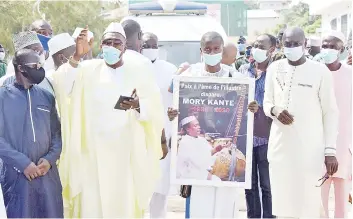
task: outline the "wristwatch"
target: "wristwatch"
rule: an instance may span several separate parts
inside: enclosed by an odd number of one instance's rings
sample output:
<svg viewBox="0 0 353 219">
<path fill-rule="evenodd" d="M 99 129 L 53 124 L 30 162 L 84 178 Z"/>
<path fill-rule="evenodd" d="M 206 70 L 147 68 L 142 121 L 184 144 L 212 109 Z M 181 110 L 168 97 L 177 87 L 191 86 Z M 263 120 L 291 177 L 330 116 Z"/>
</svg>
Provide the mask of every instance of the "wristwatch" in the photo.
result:
<svg viewBox="0 0 353 219">
<path fill-rule="evenodd" d="M 79 64 L 79 61 L 77 61 L 72 57 L 74 56 L 70 56 L 69 61 L 71 63 L 77 65 Z"/>
</svg>

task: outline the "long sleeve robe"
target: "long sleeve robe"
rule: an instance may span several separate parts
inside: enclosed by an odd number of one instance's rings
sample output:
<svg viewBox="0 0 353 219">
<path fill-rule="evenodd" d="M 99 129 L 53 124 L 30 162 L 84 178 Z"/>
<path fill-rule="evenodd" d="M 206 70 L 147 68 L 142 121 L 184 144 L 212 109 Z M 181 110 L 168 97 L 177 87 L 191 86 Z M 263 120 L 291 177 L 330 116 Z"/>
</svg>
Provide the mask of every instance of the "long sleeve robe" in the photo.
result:
<svg viewBox="0 0 353 219">
<path fill-rule="evenodd" d="M 182 137 L 179 143 L 178 153 L 177 158 L 177 178 L 184 179 L 207 180 L 209 174 L 209 170 L 213 168 L 211 167 L 214 165 L 215 159 L 211 154 L 212 148 L 205 138 L 201 137 L 196 138 L 186 135 Z"/>
<path fill-rule="evenodd" d="M 59 218 L 63 217 L 62 189 L 56 162 L 59 158 L 61 151 L 61 139 L 60 124 L 56 111 L 54 98 L 50 93 L 35 85 L 29 89 L 25 89 L 21 86 L 17 84 L 11 84 L 0 88 L 0 157 L 3 163 L 0 176 L 4 199 L 8 217 L 23 218 L 38 218 L 42 217 Z M 52 167 L 45 176 L 38 177 L 29 182 L 23 173 L 26 167 L 32 162 L 37 164 L 40 158 L 48 160 Z"/>
<path fill-rule="evenodd" d="M 331 73 L 325 66 L 320 63 L 307 59 L 305 63 L 295 67 L 289 65 L 287 59 L 283 59 L 275 62 L 270 65 L 267 72 L 264 100 L 264 110 L 265 114 L 273 119 L 270 135 L 268 150 L 268 155 L 272 196 L 273 210 L 273 214 L 280 217 L 309 217 L 316 218 L 320 216 L 320 202 L 321 204 L 320 188 L 316 186 L 319 180 L 323 175 L 325 154 L 335 154 L 336 142 L 338 127 L 338 112 Z M 292 125 L 284 125 L 270 113 L 273 106 L 284 108 L 295 117 Z"/>
<path fill-rule="evenodd" d="M 103 60 L 93 60 L 82 62 L 78 68 L 70 96 L 64 96 L 65 90 L 70 86 L 61 86 L 59 80 L 63 79 L 64 74 L 57 72 L 53 75 L 54 87 L 60 87 L 59 105 L 62 121 L 66 116 L 66 123 L 63 127 L 65 145 L 64 149 L 63 158 L 60 162 L 60 172 L 63 179 L 64 189 L 64 203 L 67 208 L 66 217 L 119 217 L 123 218 L 142 217 L 155 187 L 160 174 L 159 160 L 162 155 L 160 139 L 163 127 L 163 108 L 158 87 L 155 83 L 151 69 L 145 65 L 137 55 L 132 53 L 124 53 L 124 66 L 115 70 L 108 67 Z M 130 96 L 133 89 L 137 90 L 140 103 L 140 113 L 134 110 L 124 111 L 113 109 L 120 95 Z M 63 71 L 68 67 L 62 66 L 58 71 Z"/>
<path fill-rule="evenodd" d="M 164 127 L 166 135 L 167 141 L 168 142 L 171 135 L 171 123 L 169 120 L 167 112 L 169 107 L 172 107 L 173 103 L 173 98 L 172 93 L 168 92 L 168 88 L 169 84 L 172 79 L 174 74 L 178 69 L 172 64 L 166 61 L 157 59 L 153 64 L 153 71 L 156 82 L 160 90 L 164 109 Z M 168 195 L 170 186 L 170 153 L 168 153 L 166 157 L 160 161 L 160 164 L 162 172 L 162 177 L 157 186 L 155 192 L 164 195 Z"/>
</svg>

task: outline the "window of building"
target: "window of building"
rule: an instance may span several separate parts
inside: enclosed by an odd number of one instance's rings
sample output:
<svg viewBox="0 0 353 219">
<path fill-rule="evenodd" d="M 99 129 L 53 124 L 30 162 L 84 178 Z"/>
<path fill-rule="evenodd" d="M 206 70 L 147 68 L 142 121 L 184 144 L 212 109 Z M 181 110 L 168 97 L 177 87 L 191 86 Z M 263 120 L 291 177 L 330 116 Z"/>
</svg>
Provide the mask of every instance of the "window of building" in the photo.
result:
<svg viewBox="0 0 353 219">
<path fill-rule="evenodd" d="M 337 30 L 337 19 L 335 19 L 331 20 L 331 24 L 330 22 L 331 26 L 332 31 L 333 30 Z"/>
<path fill-rule="evenodd" d="M 347 15 L 343 15 L 341 18 L 341 32 L 346 36 L 347 36 L 348 30 L 348 17 Z"/>
</svg>

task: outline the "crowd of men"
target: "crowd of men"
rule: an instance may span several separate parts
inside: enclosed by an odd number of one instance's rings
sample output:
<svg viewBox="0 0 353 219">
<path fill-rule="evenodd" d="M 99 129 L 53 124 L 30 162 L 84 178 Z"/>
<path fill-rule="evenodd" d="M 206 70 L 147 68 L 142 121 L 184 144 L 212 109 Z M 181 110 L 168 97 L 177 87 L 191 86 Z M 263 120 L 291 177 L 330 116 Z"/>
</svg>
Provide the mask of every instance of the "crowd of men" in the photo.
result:
<svg viewBox="0 0 353 219">
<path fill-rule="evenodd" d="M 81 218 L 90 217 L 135 218 L 142 217 L 149 206 L 151 218 L 166 218 L 167 195 L 170 188 L 169 176 L 171 121 L 178 116 L 178 111 L 172 108 L 172 81 L 174 76 L 180 74 L 192 77 L 249 77 L 255 79 L 255 100 L 251 100 L 248 106 L 249 111 L 255 114 L 252 168 L 252 188 L 246 191 L 248 218 L 260 218 L 287 217 L 291 218 L 320 217 L 320 208 L 324 207 L 324 216 L 328 218 L 328 195 L 332 182 L 335 187 L 335 218 L 347 217 L 347 201 L 349 193 L 349 181 L 351 176 L 352 80 L 351 55 L 341 62 L 341 54 L 347 49 L 344 34 L 332 30 L 323 37 L 320 47 L 314 39 L 309 50 L 303 30 L 299 28 L 288 28 L 276 37 L 269 34 L 260 34 L 253 45 L 246 44 L 245 38 L 241 37 L 236 45 L 226 41 L 216 32 L 205 33 L 200 40 L 201 63 L 184 63 L 178 68 L 169 62 L 158 59 L 158 37 L 153 33 L 142 33 L 140 25 L 135 20 L 125 20 L 120 23 L 113 22 L 105 30 L 101 38 L 101 56 L 94 60 L 90 54 L 92 42 L 87 27 L 74 38 L 68 33 L 56 34 L 48 22 L 39 19 L 30 26 L 29 31 L 17 33 L 13 39 L 15 54 L 10 64 L 5 62 L 5 50 L 0 47 L 0 155 L 0 179 L 7 218 Z M 38 36 L 50 37 L 47 51 Z M 219 201 L 237 198 L 226 193 Z M 201 194 L 193 187 L 191 194 Z M 262 193 L 262 206 L 260 200 L 259 185 Z M 203 198 L 207 199 L 210 194 L 202 193 Z"/>
</svg>

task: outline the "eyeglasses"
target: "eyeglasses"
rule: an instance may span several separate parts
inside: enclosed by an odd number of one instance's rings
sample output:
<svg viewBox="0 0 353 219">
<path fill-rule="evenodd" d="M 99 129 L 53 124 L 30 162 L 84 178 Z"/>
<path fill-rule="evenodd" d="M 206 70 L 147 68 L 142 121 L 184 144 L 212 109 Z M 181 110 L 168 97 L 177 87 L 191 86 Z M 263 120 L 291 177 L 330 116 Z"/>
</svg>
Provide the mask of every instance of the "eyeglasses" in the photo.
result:
<svg viewBox="0 0 353 219">
<path fill-rule="evenodd" d="M 316 187 L 320 187 L 325 183 L 328 178 L 329 180 L 329 177 L 326 173 L 323 177 L 318 180 L 319 184 L 320 185 L 316 185 Z"/>
</svg>

